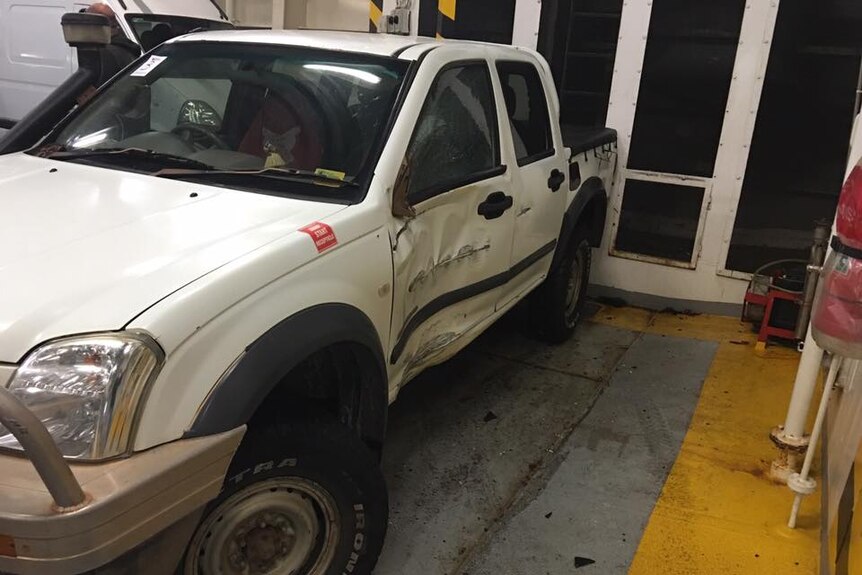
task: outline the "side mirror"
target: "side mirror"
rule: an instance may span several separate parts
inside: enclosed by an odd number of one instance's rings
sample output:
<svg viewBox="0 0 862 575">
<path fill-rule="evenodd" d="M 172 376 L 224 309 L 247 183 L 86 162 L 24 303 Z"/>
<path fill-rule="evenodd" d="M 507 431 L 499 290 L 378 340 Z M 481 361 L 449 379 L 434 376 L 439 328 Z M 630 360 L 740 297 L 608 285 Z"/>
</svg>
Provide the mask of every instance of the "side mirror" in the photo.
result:
<svg viewBox="0 0 862 575">
<path fill-rule="evenodd" d="M 79 13 L 65 13 L 60 20 L 66 42 L 72 47 L 93 46 L 103 46 L 111 43 L 111 30 L 110 23 L 107 17 L 101 14 Z"/>
<path fill-rule="evenodd" d="M 209 128 L 220 129 L 223 120 L 217 111 L 210 105 L 206 102 L 201 100 L 187 100 L 181 107 L 177 121 L 177 125 L 186 124 L 192 124 Z"/>
<path fill-rule="evenodd" d="M 411 164 L 409 155 L 405 155 L 396 178 L 393 188 L 392 209 L 393 216 L 401 218 L 410 218 L 415 216 L 415 211 L 408 198 L 411 168 Z"/>
</svg>

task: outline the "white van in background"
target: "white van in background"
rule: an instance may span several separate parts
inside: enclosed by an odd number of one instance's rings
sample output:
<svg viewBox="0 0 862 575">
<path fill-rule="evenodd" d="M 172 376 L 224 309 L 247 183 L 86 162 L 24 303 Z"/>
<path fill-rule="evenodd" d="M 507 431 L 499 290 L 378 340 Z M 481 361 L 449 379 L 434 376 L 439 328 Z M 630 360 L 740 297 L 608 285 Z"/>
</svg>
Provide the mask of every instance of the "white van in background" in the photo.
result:
<svg viewBox="0 0 862 575">
<path fill-rule="evenodd" d="M 76 70 L 75 51 L 65 43 L 60 23 L 63 13 L 79 11 L 88 7 L 93 0 L 0 0 L 0 135 L 33 109 Z M 113 8 L 125 34 L 146 51 L 170 38 L 187 33 L 195 29 L 222 29 L 232 27 L 227 17 L 213 0 L 97 0 Z"/>
</svg>

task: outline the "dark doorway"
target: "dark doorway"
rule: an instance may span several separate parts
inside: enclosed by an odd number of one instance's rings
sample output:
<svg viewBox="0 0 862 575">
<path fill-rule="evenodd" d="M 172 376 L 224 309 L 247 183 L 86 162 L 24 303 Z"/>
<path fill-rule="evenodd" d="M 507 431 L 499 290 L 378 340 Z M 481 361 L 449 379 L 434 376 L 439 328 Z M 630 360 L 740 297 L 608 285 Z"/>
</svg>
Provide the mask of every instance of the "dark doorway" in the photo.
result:
<svg viewBox="0 0 862 575">
<path fill-rule="evenodd" d="M 545 0 L 542 4 L 538 49 L 550 63 L 560 98 L 562 123 L 586 127 L 604 126 L 606 121 L 614 63 L 619 34 L 623 0 Z"/>
<path fill-rule="evenodd" d="M 627 167 L 633 169 L 702 177 L 712 177 L 723 124 L 746 0 L 711 0 L 707 2 L 692 2 L 688 0 L 655 0 L 652 10 Z"/>
<path fill-rule="evenodd" d="M 857 0 L 796 0 L 780 3 L 777 21 L 726 268 L 750 273 L 770 261 L 788 258 L 807 258 L 815 219 L 832 220 L 843 179 L 856 103 L 856 91 L 859 85 L 862 48 L 862 3 Z"/>
<path fill-rule="evenodd" d="M 483 41 L 511 45 L 515 10 L 515 0 L 465 0 L 457 3 L 456 17 L 454 21 L 444 17 L 439 18 L 442 29 L 440 34 L 445 38 Z M 420 0 L 419 15 L 419 35 L 434 37 L 438 31 L 438 0 Z"/>
</svg>

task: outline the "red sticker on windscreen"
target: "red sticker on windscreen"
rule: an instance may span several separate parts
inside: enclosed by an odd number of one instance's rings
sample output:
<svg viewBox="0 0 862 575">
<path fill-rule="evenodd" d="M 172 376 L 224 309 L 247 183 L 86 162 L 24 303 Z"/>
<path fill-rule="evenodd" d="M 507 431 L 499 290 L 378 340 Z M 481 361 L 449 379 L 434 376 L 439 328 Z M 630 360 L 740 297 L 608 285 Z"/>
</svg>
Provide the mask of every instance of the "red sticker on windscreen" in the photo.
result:
<svg viewBox="0 0 862 575">
<path fill-rule="evenodd" d="M 319 222 L 315 222 L 299 229 L 299 231 L 308 234 L 312 239 L 318 252 L 322 252 L 338 244 L 337 240 L 334 232 L 330 226 Z"/>
</svg>

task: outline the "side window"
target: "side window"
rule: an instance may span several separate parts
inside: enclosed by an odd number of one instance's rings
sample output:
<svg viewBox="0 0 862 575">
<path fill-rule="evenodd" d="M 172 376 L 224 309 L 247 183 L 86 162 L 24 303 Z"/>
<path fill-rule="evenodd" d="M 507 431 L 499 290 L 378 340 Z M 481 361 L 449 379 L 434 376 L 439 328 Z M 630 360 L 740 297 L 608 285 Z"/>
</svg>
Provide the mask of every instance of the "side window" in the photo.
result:
<svg viewBox="0 0 862 575">
<path fill-rule="evenodd" d="M 517 160 L 519 166 L 553 155 L 554 149 L 547 102 L 541 79 L 535 66 L 526 62 L 499 62 L 497 66 L 506 105 L 507 114 L 512 133 Z"/>
<path fill-rule="evenodd" d="M 484 63 L 466 63 L 444 69 L 436 78 L 423 107 L 408 148 L 410 171 L 408 198 L 411 203 L 417 203 L 451 189 L 487 178 L 499 164 L 499 143 L 495 103 L 488 66 Z"/>
</svg>

